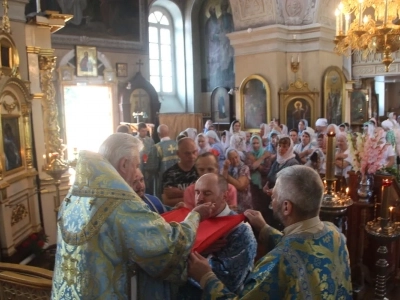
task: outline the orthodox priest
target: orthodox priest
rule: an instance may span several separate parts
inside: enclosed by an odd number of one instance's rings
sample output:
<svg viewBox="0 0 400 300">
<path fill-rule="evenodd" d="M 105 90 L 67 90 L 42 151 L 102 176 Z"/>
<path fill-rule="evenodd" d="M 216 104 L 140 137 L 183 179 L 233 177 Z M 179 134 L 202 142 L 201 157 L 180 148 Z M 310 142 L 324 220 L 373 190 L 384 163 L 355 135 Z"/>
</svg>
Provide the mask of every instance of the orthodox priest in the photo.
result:
<svg viewBox="0 0 400 300">
<path fill-rule="evenodd" d="M 108 137 L 100 147 L 98 154 L 82 150 L 76 167 L 76 179 L 74 183 L 60 207 L 58 218 L 57 249 L 52 291 L 52 299 L 128 299 L 130 280 L 128 266 L 133 263 L 153 277 L 174 282 L 186 279 L 186 259 L 192 246 L 200 220 L 210 217 L 213 204 L 204 204 L 194 209 L 183 222 L 168 224 L 157 214 L 153 213 L 131 188 L 139 162 L 139 153 L 143 145 L 136 137 L 122 133 L 117 133 Z M 155 295 L 152 299 L 158 299 Z"/>
</svg>

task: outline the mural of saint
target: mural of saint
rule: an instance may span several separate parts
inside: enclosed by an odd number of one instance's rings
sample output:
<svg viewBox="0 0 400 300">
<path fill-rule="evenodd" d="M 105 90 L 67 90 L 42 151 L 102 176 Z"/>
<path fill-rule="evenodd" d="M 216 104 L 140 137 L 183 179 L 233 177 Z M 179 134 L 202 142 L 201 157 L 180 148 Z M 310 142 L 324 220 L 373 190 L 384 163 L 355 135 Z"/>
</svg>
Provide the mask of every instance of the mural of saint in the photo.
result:
<svg viewBox="0 0 400 300">
<path fill-rule="evenodd" d="M 332 123 L 338 125 L 342 123 L 342 102 L 341 91 L 339 90 L 330 90 L 332 92 L 328 93 L 327 110 L 327 115 L 328 123 Z"/>
<path fill-rule="evenodd" d="M 202 92 L 211 92 L 215 87 L 220 86 L 228 88 L 234 86 L 234 51 L 227 36 L 227 34 L 234 31 L 233 17 L 230 11 L 229 0 L 207 0 L 204 5 L 202 12 L 204 23 L 203 29 L 204 35 L 202 38 L 204 45 L 204 51 L 202 59 L 203 63 L 202 72 Z"/>
<path fill-rule="evenodd" d="M 245 118 L 244 125 L 245 129 L 252 128 L 259 128 L 261 123 L 265 123 L 266 119 L 266 90 L 263 83 L 256 79 L 252 79 L 247 82 L 244 89 L 244 108 L 243 106 Z"/>
<path fill-rule="evenodd" d="M 309 124 L 311 124 L 310 111 L 310 107 L 307 101 L 303 99 L 297 98 L 290 101 L 287 107 L 286 117 L 287 121 L 287 125 L 289 129 L 296 128 L 298 127 L 298 124 L 301 119 L 305 119 L 307 120 Z"/>
<path fill-rule="evenodd" d="M 21 157 L 20 152 L 20 146 L 18 128 L 18 119 L 11 119 L 13 120 L 3 122 L 3 138 L 4 152 L 6 161 L 5 166 L 6 171 L 14 169 L 22 165 Z"/>
</svg>

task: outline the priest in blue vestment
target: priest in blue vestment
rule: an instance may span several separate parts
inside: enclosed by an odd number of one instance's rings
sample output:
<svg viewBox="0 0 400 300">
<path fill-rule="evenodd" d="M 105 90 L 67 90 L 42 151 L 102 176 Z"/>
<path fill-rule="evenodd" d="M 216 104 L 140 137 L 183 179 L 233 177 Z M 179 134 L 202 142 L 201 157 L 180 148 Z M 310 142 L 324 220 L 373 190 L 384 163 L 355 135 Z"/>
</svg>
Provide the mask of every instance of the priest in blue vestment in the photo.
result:
<svg viewBox="0 0 400 300">
<path fill-rule="evenodd" d="M 232 292 L 241 291 L 243 283 L 247 276 L 252 270 L 256 254 L 257 244 L 255 237 L 251 228 L 248 223 L 242 223 L 230 231 L 227 235 L 212 246 L 203 253 L 210 265 L 212 270 L 218 279 Z M 199 205 L 206 203 L 215 203 L 215 208 L 212 214 L 213 217 L 221 217 L 237 214 L 231 210 L 227 204 L 226 200 L 228 184 L 225 178 L 216 174 L 205 174 L 196 181 L 195 188 L 195 194 L 196 204 Z M 199 283 L 191 278 L 186 285 L 180 288 L 179 292 L 178 299 L 200 299 L 202 292 Z"/>
<path fill-rule="evenodd" d="M 272 195 L 272 205 L 274 216 L 279 219 L 285 227 L 284 232 L 280 232 L 266 224 L 260 212 L 249 210 L 244 213 L 255 230 L 260 230 L 260 237 L 273 249 L 257 262 L 255 268 L 249 275 L 245 281 L 243 289 L 232 291 L 227 284 L 220 280 L 206 259 L 197 253 L 191 254 L 189 261 L 189 275 L 199 281 L 203 289 L 203 299 L 293 299 L 352 299 L 352 289 L 349 256 L 345 238 L 334 224 L 327 222 L 321 222 L 318 216 L 324 191 L 323 185 L 319 174 L 309 167 L 303 166 L 291 166 L 280 171 Z"/>
<path fill-rule="evenodd" d="M 131 188 L 139 161 L 139 152 L 143 145 L 136 137 L 123 133 L 116 133 L 107 138 L 100 147 L 99 154 L 81 150 L 76 169 L 76 179 L 60 207 L 57 222 L 57 251 L 53 278 L 52 299 L 130 299 L 129 290 L 130 283 L 129 266 L 132 262 L 149 275 L 160 280 L 177 282 L 186 280 L 186 259 L 192 247 L 200 220 L 210 216 L 213 206 L 208 203 L 194 209 L 183 222 L 170 224 L 157 214 L 151 211 Z M 166 299 L 155 290 L 152 299 Z"/>
<path fill-rule="evenodd" d="M 178 162 L 179 160 L 177 153 L 178 146 L 176 141 L 170 139 L 169 134 L 169 129 L 167 125 L 161 124 L 157 129 L 158 134 L 160 138 L 160 142 L 152 146 L 149 154 L 147 163 L 144 166 L 144 170 L 150 174 L 151 180 L 154 180 L 154 196 L 161 197 L 162 192 L 162 188 L 161 183 L 164 172 Z"/>
</svg>

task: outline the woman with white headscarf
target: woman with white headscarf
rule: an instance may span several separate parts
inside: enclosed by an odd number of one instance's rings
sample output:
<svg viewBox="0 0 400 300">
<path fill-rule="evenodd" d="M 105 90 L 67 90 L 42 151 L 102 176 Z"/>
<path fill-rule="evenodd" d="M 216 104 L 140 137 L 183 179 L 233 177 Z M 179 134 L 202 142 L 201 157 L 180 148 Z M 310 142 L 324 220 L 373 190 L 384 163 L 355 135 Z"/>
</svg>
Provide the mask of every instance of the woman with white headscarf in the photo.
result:
<svg viewBox="0 0 400 300">
<path fill-rule="evenodd" d="M 260 136 L 262 140 L 263 144 L 263 148 L 264 146 L 265 148 L 268 143 L 268 137 L 270 132 L 270 128 L 268 124 L 262 123 L 260 126 Z"/>
<path fill-rule="evenodd" d="M 400 126 L 397 121 L 396 117 L 396 113 L 395 112 L 391 112 L 390 114 L 389 112 L 388 119 L 389 121 L 393 123 L 393 127 L 396 128 L 400 127 Z"/>
<path fill-rule="evenodd" d="M 195 143 L 198 149 L 198 155 L 208 152 L 212 149 L 209 143 L 209 138 L 203 133 L 199 133 L 201 134 L 198 134 L 195 140 Z"/>
<path fill-rule="evenodd" d="M 280 136 L 278 141 L 277 152 L 277 157 L 272 165 L 267 177 L 268 181 L 264 187 L 264 191 L 268 194 L 272 193 L 272 189 L 275 184 L 277 175 L 279 171 L 287 167 L 294 165 L 298 165 L 300 163 L 296 160 L 293 148 L 294 144 L 292 140 L 289 136 Z"/>
<path fill-rule="evenodd" d="M 284 135 L 288 135 L 288 127 L 284 124 L 280 124 L 279 126 L 281 130 L 281 134 Z"/>
<path fill-rule="evenodd" d="M 186 135 L 193 140 L 195 140 L 195 139 L 197 135 L 197 129 L 195 128 L 188 128 L 184 131 L 188 134 Z"/>
<path fill-rule="evenodd" d="M 226 158 L 225 155 L 225 150 L 222 144 L 221 143 L 219 138 L 216 132 L 212 130 L 211 130 L 207 132 L 206 135 L 208 138 L 209 143 L 211 147 L 211 148 L 215 149 L 219 153 L 218 157 L 220 169 L 222 169 L 223 164 Z"/>
<path fill-rule="evenodd" d="M 301 137 L 301 143 L 295 145 L 294 148 L 294 152 L 296 152 L 299 156 L 301 160 L 302 164 L 305 164 L 310 156 L 313 152 L 315 148 L 315 146 L 311 143 L 312 135 L 309 130 L 303 130 L 303 133 Z"/>
<path fill-rule="evenodd" d="M 244 161 L 245 161 L 245 157 L 246 158 L 244 153 L 246 150 L 245 137 L 242 136 L 238 134 L 235 134 L 231 136 L 228 149 L 226 149 L 226 157 L 227 155 L 227 154 L 230 150 L 235 149 L 239 154 L 241 160 Z"/>
<path fill-rule="evenodd" d="M 238 120 L 234 120 L 231 124 L 230 129 L 229 131 L 231 136 L 236 135 L 234 134 L 239 135 L 245 138 L 246 138 L 246 136 L 245 132 L 241 130 L 241 124 Z"/>
<path fill-rule="evenodd" d="M 240 159 L 238 151 L 234 149 L 230 149 L 227 153 L 227 158 L 224 163 L 222 171 L 222 176 L 231 184 L 237 189 L 237 200 L 238 212 L 241 213 L 248 209 L 253 209 L 250 187 L 250 171 L 248 166 L 243 163 Z"/>
</svg>

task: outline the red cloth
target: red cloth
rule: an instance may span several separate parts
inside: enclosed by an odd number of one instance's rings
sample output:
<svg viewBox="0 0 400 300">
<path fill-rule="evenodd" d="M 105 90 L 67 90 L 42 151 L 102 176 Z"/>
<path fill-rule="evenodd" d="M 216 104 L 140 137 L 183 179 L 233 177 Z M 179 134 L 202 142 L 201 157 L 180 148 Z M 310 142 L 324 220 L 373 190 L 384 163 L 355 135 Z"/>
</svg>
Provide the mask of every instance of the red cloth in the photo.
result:
<svg viewBox="0 0 400 300">
<path fill-rule="evenodd" d="M 211 218 L 201 222 L 198 229 L 195 242 L 193 247 L 192 252 L 196 251 L 200 253 L 204 251 L 216 241 L 238 225 L 245 220 L 245 216 L 242 214 L 228 216 Z M 160 215 L 168 222 L 182 222 L 186 217 L 189 214 L 190 210 L 186 208 L 181 208 Z"/>
</svg>

